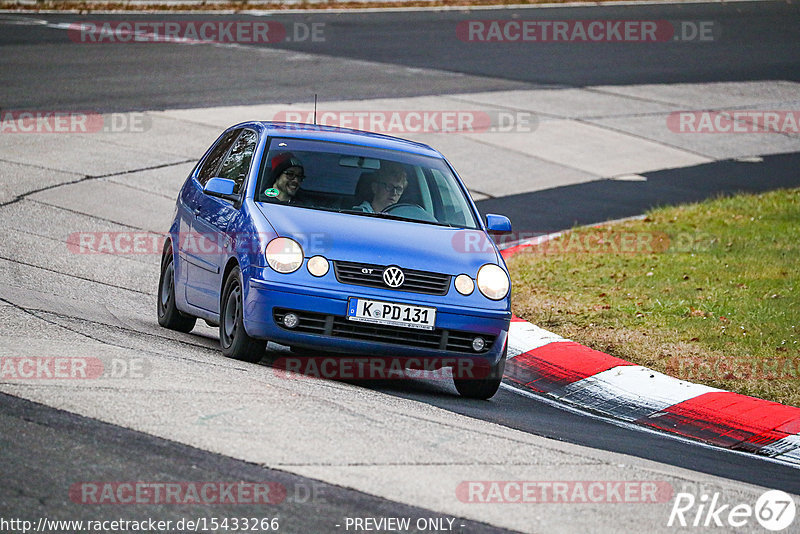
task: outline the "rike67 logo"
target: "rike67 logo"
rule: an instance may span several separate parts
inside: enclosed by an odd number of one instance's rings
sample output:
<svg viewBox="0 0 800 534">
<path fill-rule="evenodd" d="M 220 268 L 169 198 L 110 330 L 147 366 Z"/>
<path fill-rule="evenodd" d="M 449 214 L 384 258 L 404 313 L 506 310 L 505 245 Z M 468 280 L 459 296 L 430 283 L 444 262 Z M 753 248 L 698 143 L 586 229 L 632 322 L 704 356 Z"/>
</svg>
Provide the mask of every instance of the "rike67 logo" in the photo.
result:
<svg viewBox="0 0 800 534">
<path fill-rule="evenodd" d="M 753 505 L 745 503 L 725 503 L 717 491 L 712 495 L 704 493 L 698 498 L 693 494 L 681 492 L 676 494 L 672 509 L 666 526 L 707 528 L 712 527 L 738 528 L 745 527 L 753 528 L 756 522 L 766 530 L 774 532 L 783 531 L 793 524 L 796 513 L 796 506 L 791 494 L 778 490 L 769 490 L 760 496 Z"/>
</svg>

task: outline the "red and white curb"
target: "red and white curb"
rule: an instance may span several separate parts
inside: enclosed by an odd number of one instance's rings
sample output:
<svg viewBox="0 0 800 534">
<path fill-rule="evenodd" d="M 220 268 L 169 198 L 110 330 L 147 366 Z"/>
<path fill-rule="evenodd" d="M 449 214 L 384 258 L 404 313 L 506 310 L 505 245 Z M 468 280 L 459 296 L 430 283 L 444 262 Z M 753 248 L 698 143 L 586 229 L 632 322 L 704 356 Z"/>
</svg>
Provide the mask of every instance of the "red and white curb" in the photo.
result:
<svg viewBox="0 0 800 534">
<path fill-rule="evenodd" d="M 513 317 L 510 326 L 505 377 L 518 387 L 553 399 L 616 419 L 697 440 L 721 447 L 754 453 L 800 466 L 800 408 L 734 393 L 678 379 L 589 348 L 545 330 L 517 317 Z M 517 244 L 502 251 L 503 258 L 507 258 L 525 248 L 541 244 L 562 234 L 558 232 Z"/>
<path fill-rule="evenodd" d="M 617 419 L 735 450 L 741 450 L 800 465 L 800 408 L 780 404 L 681 380 L 586 347 L 514 317 L 510 325 L 508 355 L 505 377 L 517 387 Z"/>
</svg>

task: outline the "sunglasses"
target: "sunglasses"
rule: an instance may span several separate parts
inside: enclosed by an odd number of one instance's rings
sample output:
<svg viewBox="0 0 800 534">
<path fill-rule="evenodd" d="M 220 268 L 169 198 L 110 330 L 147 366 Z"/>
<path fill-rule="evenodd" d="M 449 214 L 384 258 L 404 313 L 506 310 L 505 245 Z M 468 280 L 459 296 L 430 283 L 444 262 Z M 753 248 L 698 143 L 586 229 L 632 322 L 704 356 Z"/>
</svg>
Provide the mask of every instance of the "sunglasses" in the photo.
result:
<svg viewBox="0 0 800 534">
<path fill-rule="evenodd" d="M 292 171 L 284 171 L 282 174 L 286 176 L 287 178 L 291 179 L 295 179 L 301 182 L 304 180 L 305 176 L 303 173 L 299 173 Z"/>
</svg>

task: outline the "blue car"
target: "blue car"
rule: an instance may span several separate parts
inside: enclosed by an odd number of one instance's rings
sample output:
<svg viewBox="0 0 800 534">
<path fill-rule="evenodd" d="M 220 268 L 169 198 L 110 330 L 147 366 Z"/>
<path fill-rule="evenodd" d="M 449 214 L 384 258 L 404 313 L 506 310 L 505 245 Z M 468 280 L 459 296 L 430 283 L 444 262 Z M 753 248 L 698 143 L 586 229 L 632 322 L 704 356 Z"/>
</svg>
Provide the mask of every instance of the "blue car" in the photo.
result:
<svg viewBox="0 0 800 534">
<path fill-rule="evenodd" d="M 429 146 L 393 137 L 340 128 L 291 123 L 246 122 L 227 129 L 200 160 L 182 186 L 163 252 L 158 300 L 159 325 L 187 333 L 199 318 L 218 328 L 223 355 L 256 363 L 264 356 L 267 339 L 299 351 L 338 356 L 397 357 L 412 367 L 423 361 L 453 368 L 466 361 L 483 363 L 485 373 L 453 374 L 454 385 L 464 397 L 487 399 L 496 393 L 503 375 L 510 318 L 510 279 L 504 262 L 490 235 L 511 232 L 508 218 L 491 214 L 482 220 L 463 183 L 443 156 Z"/>
</svg>

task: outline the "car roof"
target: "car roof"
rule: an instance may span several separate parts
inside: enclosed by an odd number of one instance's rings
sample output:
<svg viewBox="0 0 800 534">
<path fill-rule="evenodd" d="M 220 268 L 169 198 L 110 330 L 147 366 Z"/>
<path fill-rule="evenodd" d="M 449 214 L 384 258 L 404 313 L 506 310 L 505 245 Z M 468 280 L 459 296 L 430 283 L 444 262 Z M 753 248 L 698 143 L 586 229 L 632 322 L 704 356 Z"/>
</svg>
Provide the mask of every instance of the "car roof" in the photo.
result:
<svg viewBox="0 0 800 534">
<path fill-rule="evenodd" d="M 428 145 L 396 137 L 346 128 L 300 123 L 293 123 L 266 121 L 254 121 L 240 124 L 233 127 L 257 126 L 266 131 L 269 136 L 319 140 L 388 149 L 441 158 L 443 156 L 439 152 Z"/>
</svg>

